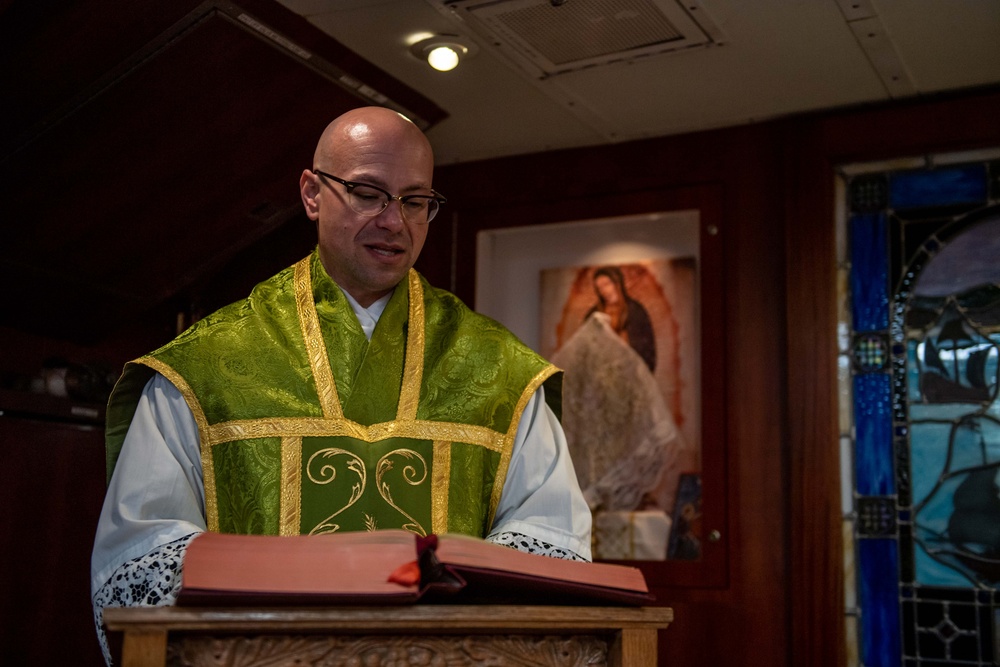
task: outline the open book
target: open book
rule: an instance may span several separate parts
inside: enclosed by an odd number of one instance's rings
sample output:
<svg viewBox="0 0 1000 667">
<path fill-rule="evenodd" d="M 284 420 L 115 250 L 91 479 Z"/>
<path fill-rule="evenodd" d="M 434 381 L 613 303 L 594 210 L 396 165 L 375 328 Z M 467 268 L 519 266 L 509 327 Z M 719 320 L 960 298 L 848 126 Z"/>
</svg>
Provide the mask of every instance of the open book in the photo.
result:
<svg viewBox="0 0 1000 667">
<path fill-rule="evenodd" d="M 422 538 L 400 529 L 315 536 L 252 536 L 206 533 L 199 535 L 187 547 L 183 566 L 182 585 L 177 600 L 179 605 L 390 604 L 428 602 L 511 604 L 647 604 L 653 602 L 640 569 L 612 564 L 571 561 L 530 554 L 463 535 L 449 534 Z"/>
</svg>

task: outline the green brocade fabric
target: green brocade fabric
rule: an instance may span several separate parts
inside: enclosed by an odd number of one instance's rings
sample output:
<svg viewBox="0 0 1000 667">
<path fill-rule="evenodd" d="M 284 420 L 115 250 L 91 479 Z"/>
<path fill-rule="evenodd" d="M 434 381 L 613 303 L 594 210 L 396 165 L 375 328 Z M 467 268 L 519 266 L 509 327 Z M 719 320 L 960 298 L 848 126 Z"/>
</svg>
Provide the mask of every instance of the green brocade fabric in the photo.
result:
<svg viewBox="0 0 1000 667">
<path fill-rule="evenodd" d="M 201 320 L 168 345 L 128 365 L 108 404 L 108 471 L 110 476 L 142 388 L 155 370 L 166 376 L 184 396 L 198 424 L 209 530 L 247 534 L 315 534 L 402 527 L 418 534 L 456 532 L 483 537 L 489 531 L 500 496 L 519 420 L 529 397 L 545 381 L 548 396 L 558 400 L 557 371 L 499 324 L 466 308 L 455 296 L 432 287 L 413 270 L 392 295 L 369 342 L 343 293 L 328 277 L 316 253 L 257 286 L 248 297 Z"/>
</svg>

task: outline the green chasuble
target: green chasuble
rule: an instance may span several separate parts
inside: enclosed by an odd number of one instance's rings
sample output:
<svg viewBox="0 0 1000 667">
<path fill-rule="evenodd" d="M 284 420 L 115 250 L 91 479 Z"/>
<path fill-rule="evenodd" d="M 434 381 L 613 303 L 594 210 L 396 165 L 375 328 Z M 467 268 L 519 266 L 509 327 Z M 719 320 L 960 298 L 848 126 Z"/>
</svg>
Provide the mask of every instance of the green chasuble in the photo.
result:
<svg viewBox="0 0 1000 667">
<path fill-rule="evenodd" d="M 433 288 L 413 270 L 394 292 L 368 342 L 346 297 L 327 275 L 316 252 L 254 288 L 250 296 L 203 319 L 166 346 L 127 365 L 109 403 L 107 437 L 110 476 L 144 384 L 156 370 L 173 383 L 191 408 L 199 431 L 208 529 L 213 531 L 248 534 L 318 534 L 345 531 L 403 528 L 418 534 L 454 532 L 483 537 L 489 530 L 500 498 L 519 421 L 528 400 L 542 383 L 557 377 L 557 370 L 497 323 L 468 309 L 452 294 Z M 556 399 L 557 385 L 546 390 Z"/>
</svg>

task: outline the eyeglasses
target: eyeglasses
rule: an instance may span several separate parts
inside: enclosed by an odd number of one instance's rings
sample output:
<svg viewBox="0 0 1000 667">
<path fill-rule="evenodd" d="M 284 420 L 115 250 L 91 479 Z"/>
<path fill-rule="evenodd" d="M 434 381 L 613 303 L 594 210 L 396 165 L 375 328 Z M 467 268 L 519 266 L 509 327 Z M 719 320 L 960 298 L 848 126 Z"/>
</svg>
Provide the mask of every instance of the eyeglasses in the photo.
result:
<svg viewBox="0 0 1000 667">
<path fill-rule="evenodd" d="M 311 170 L 320 176 L 337 182 L 343 185 L 347 191 L 349 204 L 356 213 L 366 216 L 374 216 L 383 212 L 392 200 L 399 200 L 403 218 L 409 222 L 425 224 L 430 222 L 436 215 L 441 205 L 448 200 L 433 190 L 434 195 L 394 195 L 379 187 L 364 183 L 348 181 L 319 170 Z"/>
</svg>

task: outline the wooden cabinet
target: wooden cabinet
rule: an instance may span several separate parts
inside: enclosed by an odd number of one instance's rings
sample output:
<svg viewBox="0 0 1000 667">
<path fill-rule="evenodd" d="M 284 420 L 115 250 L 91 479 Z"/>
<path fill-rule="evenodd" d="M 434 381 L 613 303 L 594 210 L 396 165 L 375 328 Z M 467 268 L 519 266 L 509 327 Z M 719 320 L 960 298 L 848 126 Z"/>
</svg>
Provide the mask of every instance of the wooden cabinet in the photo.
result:
<svg viewBox="0 0 1000 667">
<path fill-rule="evenodd" d="M 4 581 L 0 588 L 0 641 L 5 665 L 37 665 L 74 664 L 82 667 L 104 665 L 94 627 L 90 593 L 90 554 L 105 487 L 103 408 L 40 395 L 0 391 L 0 530 L 4 537 L 4 547 L 0 552 L 0 572 Z"/>
</svg>

